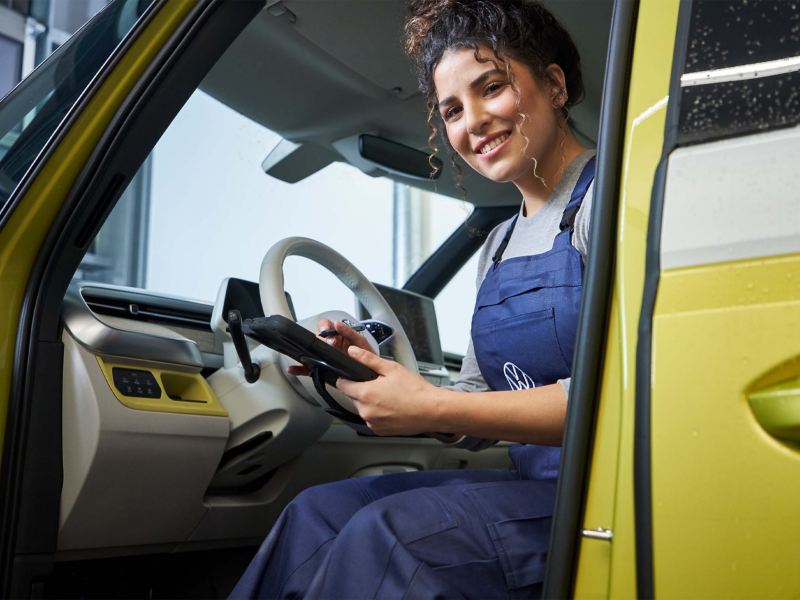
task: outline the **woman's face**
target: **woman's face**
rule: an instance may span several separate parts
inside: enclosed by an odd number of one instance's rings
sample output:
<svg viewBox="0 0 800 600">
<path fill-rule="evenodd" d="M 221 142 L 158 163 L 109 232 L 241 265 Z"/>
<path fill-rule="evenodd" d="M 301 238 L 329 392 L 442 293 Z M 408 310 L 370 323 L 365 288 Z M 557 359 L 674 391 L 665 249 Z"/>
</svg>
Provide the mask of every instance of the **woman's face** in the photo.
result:
<svg viewBox="0 0 800 600">
<path fill-rule="evenodd" d="M 478 54 L 487 62 L 478 62 L 472 49 L 455 49 L 446 51 L 434 71 L 433 78 L 438 100 L 438 108 L 445 125 L 447 137 L 455 151 L 477 172 L 494 181 L 501 182 L 511 181 L 521 188 L 537 179 L 534 173 L 534 157 L 538 162 L 538 175 L 546 171 L 546 162 L 552 162 L 557 154 L 560 132 L 552 95 L 556 87 L 538 81 L 525 65 L 513 59 L 508 60 L 519 94 L 519 104 L 503 64 L 497 61 L 492 51 L 481 47 Z"/>
</svg>

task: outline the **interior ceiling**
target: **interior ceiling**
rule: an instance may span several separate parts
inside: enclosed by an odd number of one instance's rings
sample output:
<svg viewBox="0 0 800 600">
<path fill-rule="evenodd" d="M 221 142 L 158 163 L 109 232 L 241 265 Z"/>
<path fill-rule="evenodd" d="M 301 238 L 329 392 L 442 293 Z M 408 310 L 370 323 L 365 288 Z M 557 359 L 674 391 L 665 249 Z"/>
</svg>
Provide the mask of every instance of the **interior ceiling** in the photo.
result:
<svg viewBox="0 0 800 600">
<path fill-rule="evenodd" d="M 313 143 L 334 152 L 331 142 L 362 133 L 375 133 L 428 152 L 425 102 L 417 88 L 412 66 L 402 51 L 401 39 L 406 3 L 402 0 L 267 0 L 267 6 L 232 45 L 203 82 L 202 89 L 234 109 L 292 142 Z M 581 54 L 587 98 L 570 113 L 577 129 L 590 143 L 596 139 L 605 59 L 613 0 L 549 0 L 544 3 L 571 33 Z M 513 185 L 491 183 L 464 167 L 464 186 L 467 191 L 467 200 L 477 205 L 506 205 L 518 202 L 519 196 Z M 442 156 L 446 169 L 436 182 L 407 181 L 413 185 L 455 197 L 460 197 L 447 156 Z"/>
</svg>

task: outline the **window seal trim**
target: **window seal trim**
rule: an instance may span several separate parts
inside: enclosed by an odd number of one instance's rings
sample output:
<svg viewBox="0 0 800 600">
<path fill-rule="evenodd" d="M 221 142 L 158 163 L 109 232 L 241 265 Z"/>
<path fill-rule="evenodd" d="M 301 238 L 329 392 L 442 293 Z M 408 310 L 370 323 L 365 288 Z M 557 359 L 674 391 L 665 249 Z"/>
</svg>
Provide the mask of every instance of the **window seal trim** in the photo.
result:
<svg viewBox="0 0 800 600">
<path fill-rule="evenodd" d="M 637 597 L 648 599 L 655 597 L 655 581 L 653 557 L 652 454 L 651 394 L 653 318 L 660 280 L 660 245 L 664 202 L 669 156 L 678 145 L 681 101 L 681 78 L 685 64 L 694 0 L 684 0 L 679 7 L 664 133 L 664 144 L 652 187 L 645 256 L 644 286 L 637 335 L 635 393 L 634 438 L 634 517 Z"/>
</svg>

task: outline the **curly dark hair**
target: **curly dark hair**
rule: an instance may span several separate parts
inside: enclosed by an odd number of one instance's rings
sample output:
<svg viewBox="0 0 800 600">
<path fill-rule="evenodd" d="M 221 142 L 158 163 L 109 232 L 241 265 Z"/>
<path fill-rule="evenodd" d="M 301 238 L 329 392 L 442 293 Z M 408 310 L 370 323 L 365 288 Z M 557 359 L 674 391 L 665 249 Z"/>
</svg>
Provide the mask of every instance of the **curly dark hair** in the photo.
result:
<svg viewBox="0 0 800 600">
<path fill-rule="evenodd" d="M 584 92 L 579 53 L 569 34 L 550 12 L 536 2 L 525 0 L 408 0 L 410 14 L 406 20 L 404 45 L 406 52 L 416 66 L 420 89 L 428 100 L 428 124 L 431 131 L 429 142 L 434 156 L 438 151 L 435 141 L 439 132 L 436 94 L 432 74 L 446 50 L 472 48 L 478 61 L 492 60 L 479 57 L 479 48 L 483 46 L 493 51 L 499 67 L 504 67 L 515 92 L 519 93 L 508 62 L 509 57 L 527 66 L 536 77 L 542 80 L 548 79 L 546 69 L 550 64 L 556 64 L 565 72 L 566 96 L 562 105 L 562 115 L 567 118 L 569 109 L 583 99 Z M 464 192 L 458 167 L 451 155 L 451 160 L 456 168 L 457 186 Z"/>
<path fill-rule="evenodd" d="M 510 57 L 528 66 L 536 77 L 545 78 L 545 68 L 551 64 L 559 64 L 565 75 L 568 96 L 565 107 L 569 108 L 582 100 L 584 92 L 579 53 L 569 34 L 550 12 L 535 2 L 524 0 L 409 0 L 410 13 L 405 26 L 405 50 L 417 68 L 420 89 L 429 100 L 436 100 L 432 74 L 447 49 L 468 48 L 477 50 L 479 46 L 487 46 L 502 61 Z"/>
</svg>

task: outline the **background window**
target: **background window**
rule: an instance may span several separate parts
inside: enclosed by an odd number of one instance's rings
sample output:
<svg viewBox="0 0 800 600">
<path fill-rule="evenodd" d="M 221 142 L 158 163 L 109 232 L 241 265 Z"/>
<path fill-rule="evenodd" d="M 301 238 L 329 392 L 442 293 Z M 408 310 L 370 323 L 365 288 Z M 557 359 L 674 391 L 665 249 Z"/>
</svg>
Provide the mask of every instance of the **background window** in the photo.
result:
<svg viewBox="0 0 800 600">
<path fill-rule="evenodd" d="M 20 81 L 21 75 L 23 44 L 0 34 L 0 98 L 4 96 Z"/>
</svg>

